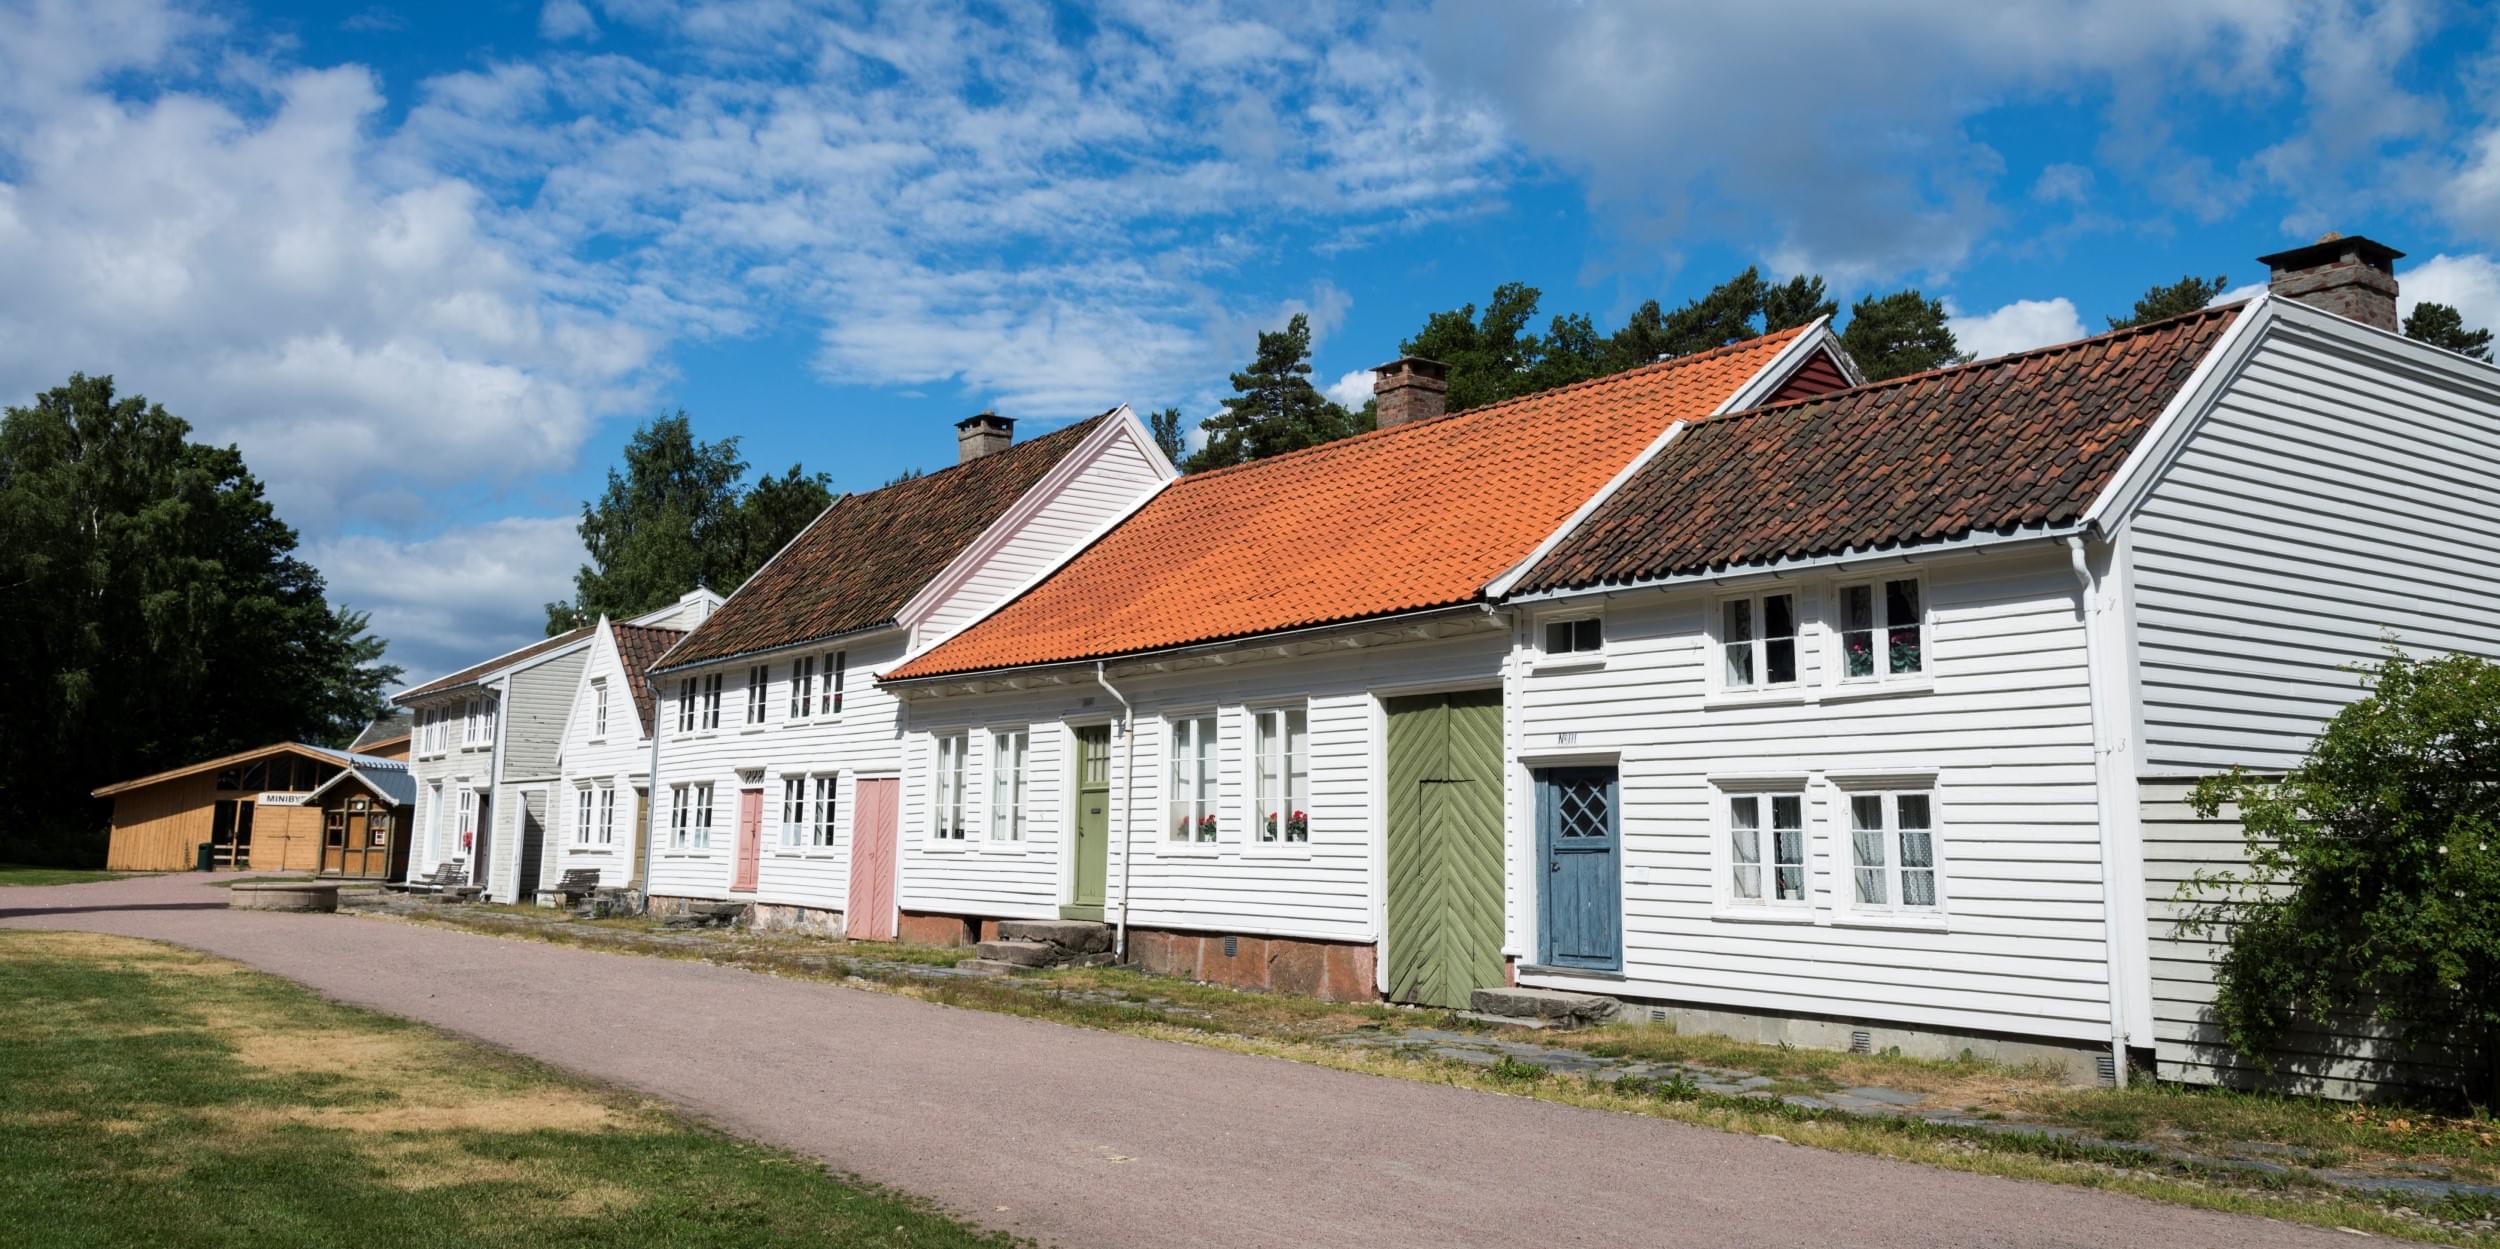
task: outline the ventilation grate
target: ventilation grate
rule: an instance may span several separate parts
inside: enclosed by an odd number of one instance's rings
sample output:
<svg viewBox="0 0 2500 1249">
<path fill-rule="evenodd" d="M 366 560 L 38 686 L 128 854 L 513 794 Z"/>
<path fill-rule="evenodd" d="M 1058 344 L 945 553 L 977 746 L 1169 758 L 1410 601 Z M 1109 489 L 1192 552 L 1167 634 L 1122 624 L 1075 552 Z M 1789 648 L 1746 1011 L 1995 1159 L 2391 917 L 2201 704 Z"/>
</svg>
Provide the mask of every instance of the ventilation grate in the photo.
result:
<svg viewBox="0 0 2500 1249">
<path fill-rule="evenodd" d="M 1227 934 L 1223 939 L 1223 948 L 1224 956 L 1228 958 L 1236 957 L 1238 953 L 1239 940 L 1237 935 Z"/>
<path fill-rule="evenodd" d="M 2114 1056 L 2106 1053 L 2096 1056 L 2095 1062 L 2098 1078 L 2102 1084 L 2113 1086 L 2117 1083 L 2116 1066 Z"/>
<path fill-rule="evenodd" d="M 1667 1008 L 1660 1006 L 1653 1006 L 1650 1010 L 1650 1019 L 1652 1023 L 1663 1024 L 1669 1022 L 1669 1014 Z"/>
<path fill-rule="evenodd" d="M 1853 1030 L 1850 1035 L 1849 1052 L 1855 1054 L 1872 1054 L 1871 1032 L 1864 1030 Z"/>
</svg>

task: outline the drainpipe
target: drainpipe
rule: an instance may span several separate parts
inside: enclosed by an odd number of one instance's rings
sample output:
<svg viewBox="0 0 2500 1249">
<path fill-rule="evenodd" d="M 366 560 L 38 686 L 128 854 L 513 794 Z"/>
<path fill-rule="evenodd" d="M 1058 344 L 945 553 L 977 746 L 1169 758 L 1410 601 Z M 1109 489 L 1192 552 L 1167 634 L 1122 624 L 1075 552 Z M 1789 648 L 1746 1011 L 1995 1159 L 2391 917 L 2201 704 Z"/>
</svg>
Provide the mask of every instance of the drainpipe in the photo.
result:
<svg viewBox="0 0 2500 1249">
<path fill-rule="evenodd" d="M 1129 909 L 1130 869 L 1133 853 L 1131 826 L 1134 772 L 1134 719 L 1133 706 L 1124 694 L 1109 682 L 1107 675 L 1107 661 L 1097 660 L 1096 682 L 1120 704 L 1123 747 L 1123 771 L 1121 800 L 1119 806 L 1120 886 L 1115 937 L 1115 960 L 1125 964 Z"/>
<path fill-rule="evenodd" d="M 2118 896 L 2119 879 L 2114 824 L 2106 807 L 2107 789 L 2104 773 L 2108 751 L 2101 696 L 2102 666 L 2095 622 L 2097 583 L 2089 567 L 2086 544 L 2080 535 L 2066 538 L 2073 569 L 2079 584 L 2079 617 L 2085 632 L 2087 659 L 2087 691 L 2090 714 L 2095 805 L 2104 877 L 2105 944 L 2110 1012 L 2112 1068 L 2116 1087 L 2128 1085 L 2127 1037 L 2123 1005 L 2130 989 L 2121 983 L 2120 932 L 2123 915 Z"/>
<path fill-rule="evenodd" d="M 637 889 L 643 900 L 642 911 L 648 912 L 648 890 L 656 844 L 656 826 L 660 811 L 660 735 L 663 709 L 658 688 L 653 688 L 653 721 L 650 733 L 650 753 L 647 777 L 647 795 L 641 832 L 642 844 L 637 876 L 627 885 Z"/>
</svg>

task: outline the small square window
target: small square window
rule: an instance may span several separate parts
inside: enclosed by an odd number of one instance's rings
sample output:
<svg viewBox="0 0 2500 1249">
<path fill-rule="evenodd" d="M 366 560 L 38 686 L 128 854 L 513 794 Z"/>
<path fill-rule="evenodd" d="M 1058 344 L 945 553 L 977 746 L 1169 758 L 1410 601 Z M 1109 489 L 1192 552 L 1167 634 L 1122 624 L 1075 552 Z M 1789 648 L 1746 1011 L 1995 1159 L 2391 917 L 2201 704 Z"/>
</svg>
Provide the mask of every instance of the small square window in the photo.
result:
<svg viewBox="0 0 2500 1249">
<path fill-rule="evenodd" d="M 1725 797 L 1730 871 L 1730 897 L 1739 904 L 1789 906 L 1806 904 L 1804 798 L 1800 793 L 1739 793 Z"/>
<path fill-rule="evenodd" d="M 1853 681 L 1883 680 L 1918 676 L 1927 672 L 1922 587 L 1917 578 L 1897 578 L 1884 581 L 1846 585 L 1839 589 L 1839 631 L 1841 679 Z"/>
<path fill-rule="evenodd" d="M 1598 654 L 1603 648 L 1602 621 L 1595 616 L 1572 619 L 1548 621 L 1544 626 L 1544 653 L 1553 656 Z"/>
<path fill-rule="evenodd" d="M 1849 795 L 1854 907 L 1867 910 L 1934 911 L 1940 908 L 1932 793 L 1924 791 L 1878 793 L 1862 792 Z"/>
<path fill-rule="evenodd" d="M 1794 685 L 1799 680 L 1796 595 L 1782 592 L 1733 598 L 1722 602 L 1719 641 L 1722 654 L 1721 687 L 1730 690 L 1750 690 Z"/>
</svg>

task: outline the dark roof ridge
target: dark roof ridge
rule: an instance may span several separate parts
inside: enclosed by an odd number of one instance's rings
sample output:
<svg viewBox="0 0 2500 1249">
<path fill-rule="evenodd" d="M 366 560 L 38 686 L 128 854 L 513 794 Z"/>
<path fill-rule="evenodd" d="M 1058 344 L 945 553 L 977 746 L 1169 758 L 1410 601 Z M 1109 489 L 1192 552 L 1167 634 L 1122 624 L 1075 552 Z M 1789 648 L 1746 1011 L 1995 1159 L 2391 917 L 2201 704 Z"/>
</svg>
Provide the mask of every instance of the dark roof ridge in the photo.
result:
<svg viewBox="0 0 2500 1249">
<path fill-rule="evenodd" d="M 1659 360 L 1470 408 L 1400 425 L 1374 429 L 1257 460 L 1187 474 L 1173 482 L 1173 487 L 1274 464 L 1292 461 L 1379 438 L 1440 427 L 1452 421 L 1497 413 L 1506 409 L 1650 373 L 1666 371 L 1762 346 L 1765 340 L 1781 334 L 1793 337 L 1807 327 L 1799 326 L 1772 331 L 1710 349 Z"/>
<path fill-rule="evenodd" d="M 1689 424 L 1713 423 L 1780 412 L 1796 408 L 1850 398 L 1877 390 L 1910 384 L 1942 376 L 1970 372 L 2091 347 L 2098 348 L 2126 337 L 2137 336 L 2193 320 L 2241 310 L 2252 300 L 2242 299 L 2076 339 L 1935 368 L 1834 391 L 1697 418 Z"/>
</svg>

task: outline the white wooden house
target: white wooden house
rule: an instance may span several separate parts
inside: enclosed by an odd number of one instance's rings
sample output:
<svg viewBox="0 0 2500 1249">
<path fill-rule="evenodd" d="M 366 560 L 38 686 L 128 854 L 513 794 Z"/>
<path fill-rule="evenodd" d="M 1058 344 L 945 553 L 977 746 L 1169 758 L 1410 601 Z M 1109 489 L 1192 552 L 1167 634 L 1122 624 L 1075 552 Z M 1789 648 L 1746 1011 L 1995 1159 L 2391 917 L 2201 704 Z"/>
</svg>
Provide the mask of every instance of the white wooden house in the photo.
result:
<svg viewBox="0 0 2500 1249">
<path fill-rule="evenodd" d="M 391 700 L 414 718 L 409 763 L 417 788 L 409 872 L 411 879 L 429 875 L 445 864 L 456 864 L 493 900 L 510 903 L 534 896 L 547 858 L 559 749 L 597 628 L 585 627 L 526 646 L 399 693 Z M 632 623 L 662 625 L 699 618 L 706 596 L 691 595 L 674 605 L 638 618 Z"/>
<path fill-rule="evenodd" d="M 2195 868 L 2239 860 L 2237 826 L 2193 819 L 2183 798 L 2197 778 L 2238 765 L 2274 773 L 2292 766 L 2390 640 L 2412 651 L 2500 654 L 2500 372 L 2396 334 L 2393 252 L 2362 239 L 2333 239 L 2273 257 L 2275 295 L 2111 335 L 1686 427 L 1505 592 L 1517 615 L 1506 947 L 1521 985 L 1621 997 L 1681 1026 L 1804 1043 L 2065 1059 L 2079 1076 L 2147 1068 L 2185 1080 L 2244 1076 L 2209 1019 L 2211 945 L 2176 939 L 2172 893 Z M 2347 1034 L 2290 1054 L 2293 1084 L 2339 1094 L 2406 1077 L 2403 1063 Z"/>
<path fill-rule="evenodd" d="M 1124 407 L 1022 443 L 1013 443 L 1011 422 L 985 412 L 958 425 L 960 462 L 944 470 L 838 500 L 654 667 L 657 748 L 646 881 L 653 907 L 664 911 L 698 901 L 750 901 L 760 922 L 876 938 L 896 935 L 894 832 L 902 754 L 899 705 L 872 677 L 907 653 L 943 639 L 1077 550 L 1172 480 L 1176 472 L 1134 414 Z"/>
<path fill-rule="evenodd" d="M 991 937 L 999 920 L 1104 920 L 1121 952 L 1146 967 L 1261 988 L 1464 1005 L 1475 975 L 1501 976 L 1499 885 L 1454 899 L 1443 876 L 1401 874 L 1398 850 L 1411 840 L 1461 840 L 1499 865 L 1500 695 L 1511 653 L 1510 629 L 1483 594 L 1651 448 L 1675 420 L 1847 385 L 1850 365 L 1820 324 L 1520 400 L 1441 418 L 1437 365 L 1404 359 L 1379 370 L 1381 431 L 1177 482 L 1017 600 L 891 671 L 883 685 L 905 699 L 901 910 L 932 937 Z M 1420 768 L 1466 801 L 1419 810 L 1393 803 L 1378 778 Z"/>
<path fill-rule="evenodd" d="M 664 617 L 668 625 L 598 620 L 573 697 L 558 757 L 559 780 L 554 788 L 554 835 L 547 838 L 538 884 L 543 891 L 577 870 L 594 872 L 601 887 L 639 888 L 648 809 L 655 701 L 648 672 L 661 656 L 722 603 L 720 596 L 705 588 L 688 592 Z"/>
</svg>

